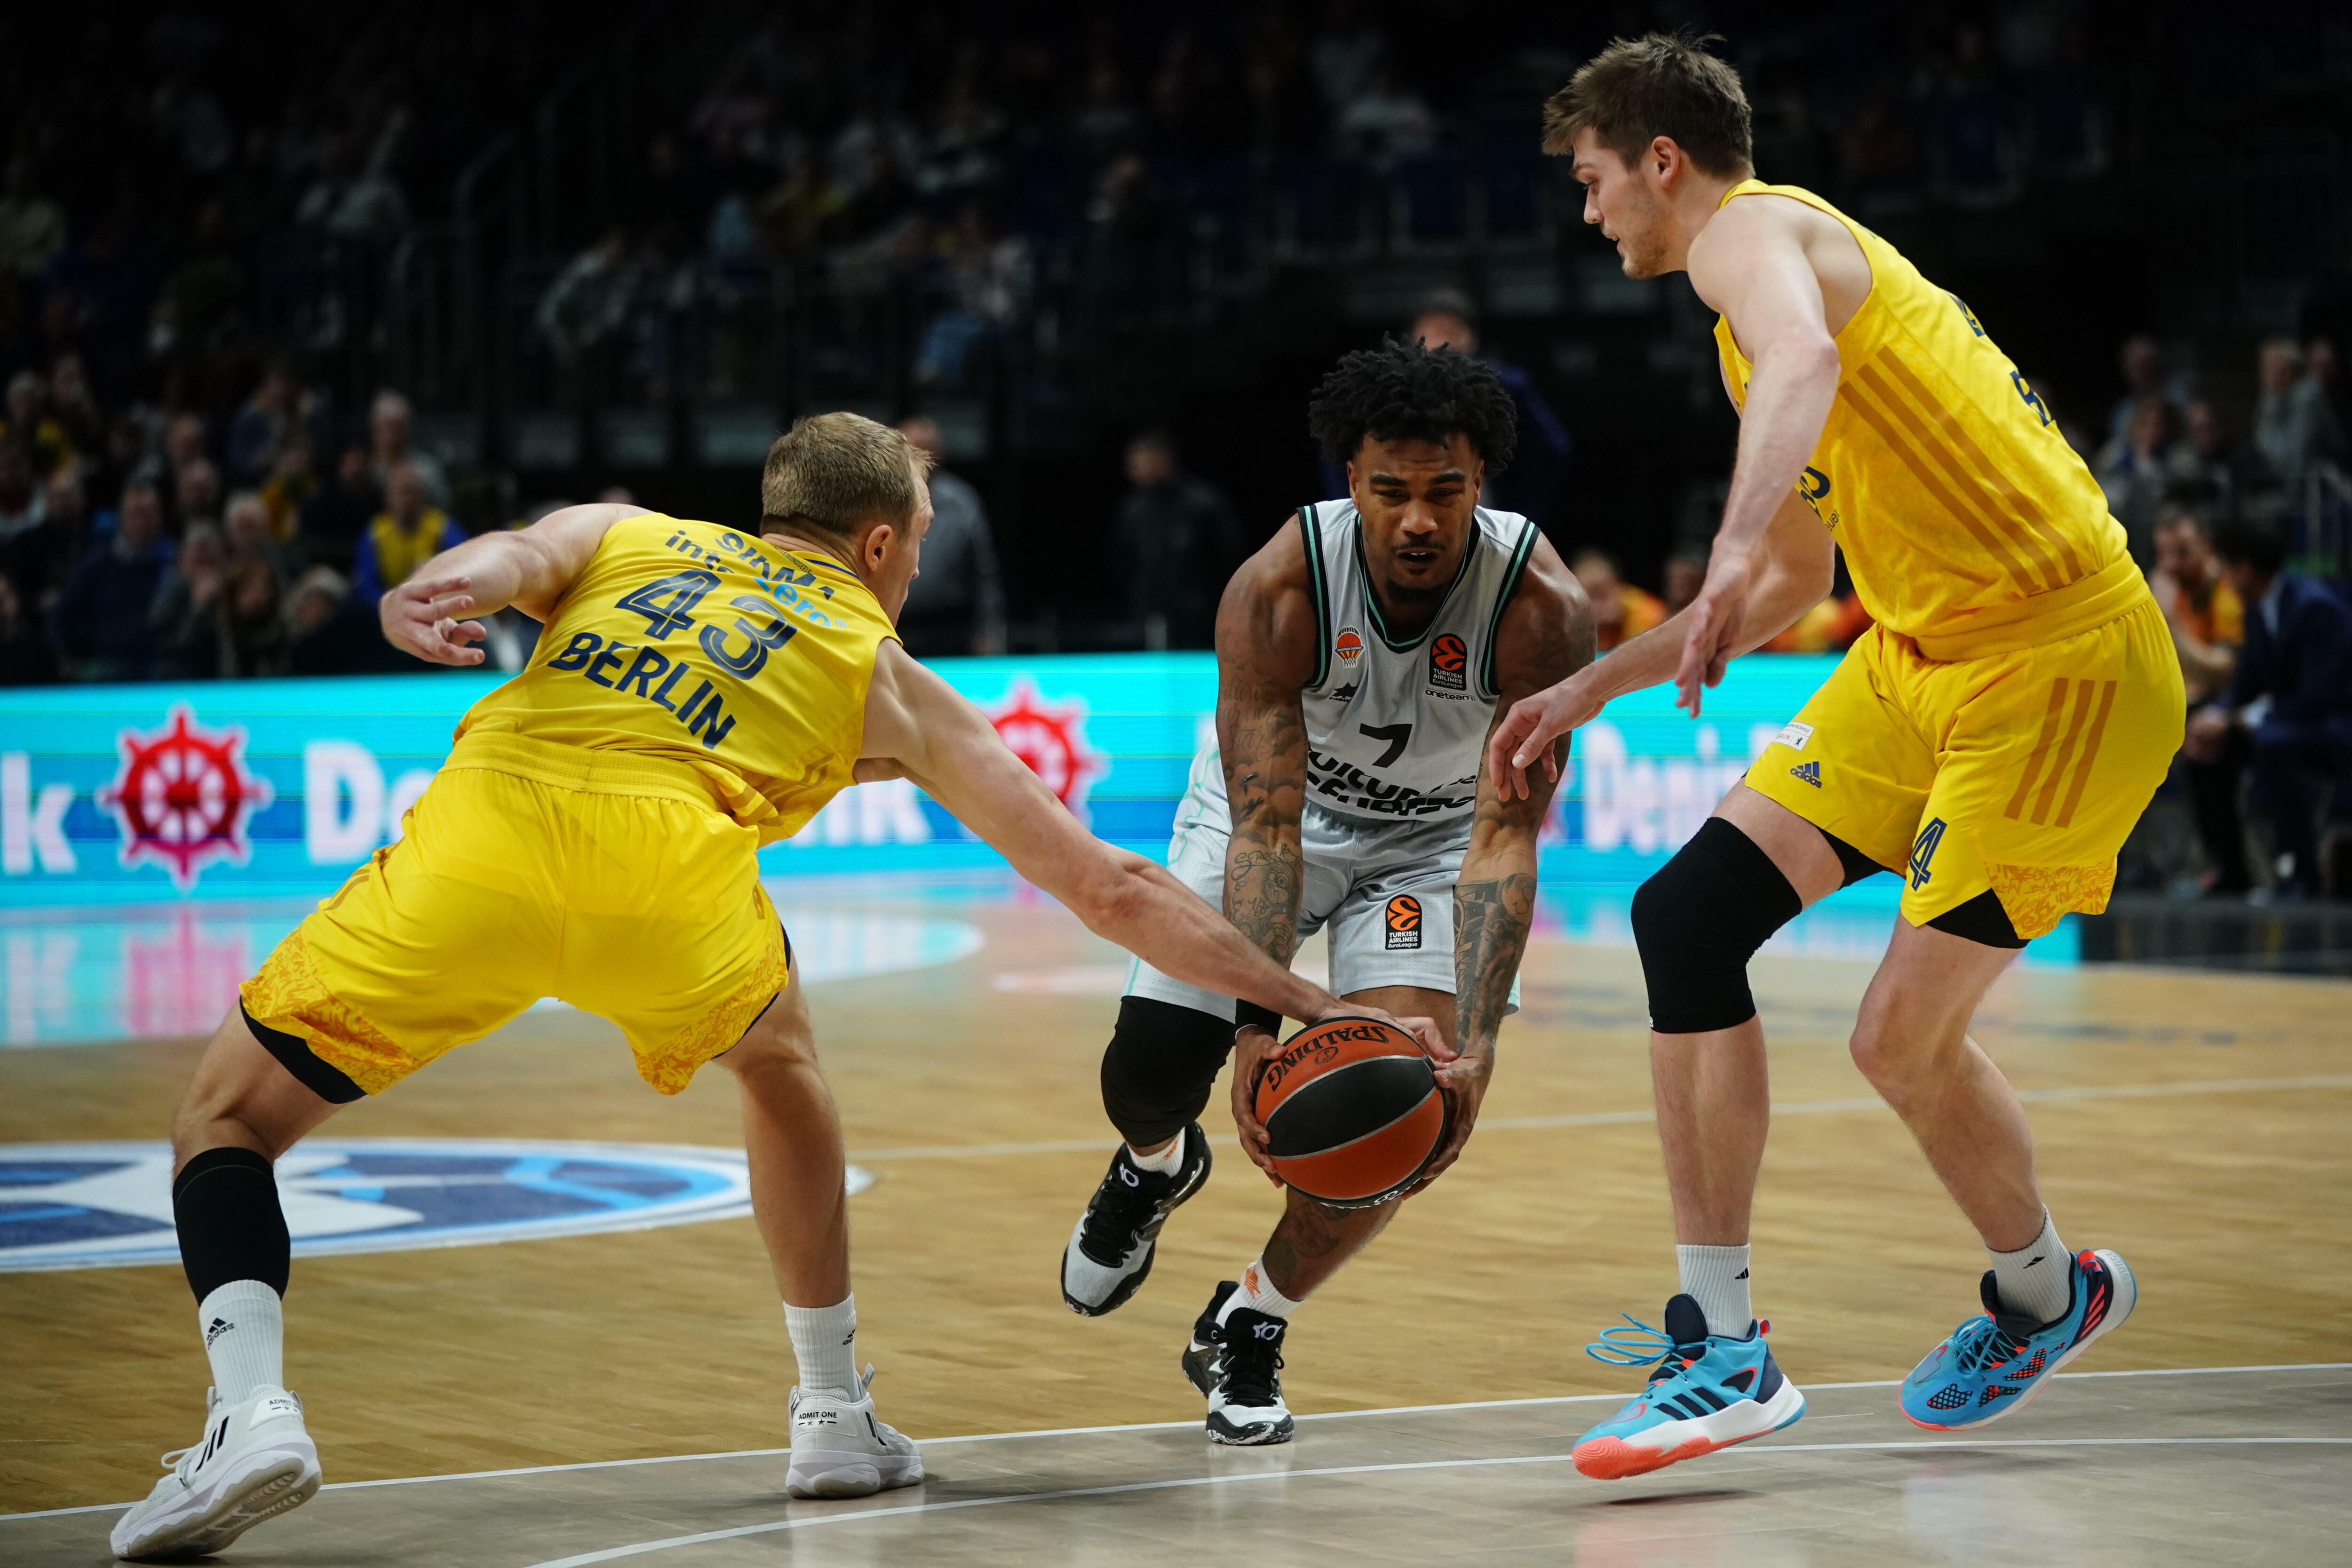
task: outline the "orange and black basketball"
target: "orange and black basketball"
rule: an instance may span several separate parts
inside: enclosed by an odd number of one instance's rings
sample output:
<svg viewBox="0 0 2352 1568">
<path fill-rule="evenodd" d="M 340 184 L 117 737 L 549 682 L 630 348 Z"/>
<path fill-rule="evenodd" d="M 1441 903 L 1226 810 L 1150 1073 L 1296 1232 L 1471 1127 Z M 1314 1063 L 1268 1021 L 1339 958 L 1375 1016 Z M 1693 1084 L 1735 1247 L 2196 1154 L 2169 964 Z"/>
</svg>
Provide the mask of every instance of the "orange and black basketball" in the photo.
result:
<svg viewBox="0 0 2352 1568">
<path fill-rule="evenodd" d="M 1370 1018 L 1327 1019 L 1295 1035 L 1266 1066 L 1256 1086 L 1254 1110 L 1268 1133 L 1272 1163 L 1287 1184 L 1323 1204 L 1340 1208 L 1370 1207 L 1391 1200 L 1415 1181 L 1444 1143 L 1450 1126 L 1450 1107 L 1419 1044 L 1399 1029 Z"/>
</svg>

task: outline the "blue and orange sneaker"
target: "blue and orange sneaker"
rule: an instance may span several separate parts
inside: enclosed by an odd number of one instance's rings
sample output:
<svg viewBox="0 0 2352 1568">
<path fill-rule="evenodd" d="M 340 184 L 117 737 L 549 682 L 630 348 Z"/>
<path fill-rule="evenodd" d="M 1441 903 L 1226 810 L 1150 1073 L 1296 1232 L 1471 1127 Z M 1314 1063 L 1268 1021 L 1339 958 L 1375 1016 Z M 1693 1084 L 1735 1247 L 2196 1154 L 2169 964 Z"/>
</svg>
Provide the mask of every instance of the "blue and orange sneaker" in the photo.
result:
<svg viewBox="0 0 2352 1568">
<path fill-rule="evenodd" d="M 1599 1479 L 1625 1479 L 1787 1427 L 1801 1417 L 1806 1405 L 1801 1392 L 1783 1376 L 1765 1345 L 1769 1323 L 1756 1322 L 1743 1339 L 1712 1335 L 1696 1299 L 1680 1293 L 1666 1303 L 1664 1332 L 1626 1316 L 1631 1328 L 1610 1328 L 1586 1351 L 1597 1360 L 1626 1367 L 1659 1363 L 1643 1394 L 1581 1436 L 1571 1454 L 1580 1473 Z"/>
<path fill-rule="evenodd" d="M 2038 1323 L 2003 1310 L 1990 1269 L 1983 1275 L 1979 1292 L 1986 1312 L 1963 1322 L 1917 1364 L 1901 1385 L 1902 1413 L 1916 1425 L 1933 1430 L 1962 1430 L 1984 1425 L 2031 1403 L 2051 1375 L 2080 1355 L 2094 1341 L 2126 1321 L 2137 1303 L 2136 1282 L 2123 1258 L 2111 1250 L 2084 1251 L 2072 1259 L 2072 1296 L 2068 1310 L 2049 1323 Z"/>
</svg>

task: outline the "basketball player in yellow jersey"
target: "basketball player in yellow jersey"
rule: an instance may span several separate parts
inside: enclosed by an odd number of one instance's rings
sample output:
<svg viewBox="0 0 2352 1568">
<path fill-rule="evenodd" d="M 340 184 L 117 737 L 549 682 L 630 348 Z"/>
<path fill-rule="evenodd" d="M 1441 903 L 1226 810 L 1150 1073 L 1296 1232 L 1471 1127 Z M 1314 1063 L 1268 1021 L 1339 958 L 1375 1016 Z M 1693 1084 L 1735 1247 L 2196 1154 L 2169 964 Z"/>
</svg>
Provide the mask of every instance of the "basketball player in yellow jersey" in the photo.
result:
<svg viewBox="0 0 2352 1568">
<path fill-rule="evenodd" d="M 1595 1352 L 1616 1364 L 1662 1363 L 1643 1394 L 1579 1443 L 1577 1467 L 1596 1478 L 1638 1474 L 1789 1425 L 1804 1403 L 1766 1352 L 1749 1307 L 1748 1223 L 1769 1116 L 1765 1047 L 1745 972 L 1757 947 L 1809 902 L 1882 868 L 1905 878 L 1900 915 L 1851 1040 L 1853 1059 L 1906 1124 L 1990 1254 L 1976 1315 L 1929 1352 L 1901 1386 L 1902 1410 L 1923 1426 L 1968 1428 L 2023 1406 L 2050 1374 L 2127 1316 L 2136 1298 L 2130 1272 L 2112 1251 L 2066 1252 L 2038 1194 L 2030 1134 L 2017 1096 L 1966 1031 L 1979 998 L 2023 944 L 2071 911 L 2105 908 L 2117 849 L 2161 778 L 2183 732 L 2183 689 L 2165 625 L 2093 479 L 1978 318 L 1879 238 L 1811 194 L 1752 177 L 1748 109 L 1737 74 L 1690 40 L 1657 35 L 1613 43 L 1547 106 L 1546 150 L 1571 156 L 1587 209 L 1636 278 L 1682 270 L 1715 309 L 1725 385 L 1743 416 L 1736 467 L 1703 593 L 1686 611 L 1513 710 L 1493 738 L 1492 765 L 1523 770 L 1615 695 L 1673 679 L 1693 716 L 1727 662 L 1790 626 L 1829 590 L 1835 542 L 1875 624 L 1693 838 L 1636 894 L 1633 920 L 1650 993 L 1654 1085 L 1676 1225 L 1681 1282 L 1660 1331 L 1614 1331 Z"/>
<path fill-rule="evenodd" d="M 204 1436 L 114 1528 L 115 1551 L 130 1558 L 198 1556 L 315 1493 L 321 1476 L 299 1402 L 283 1386 L 281 1310 L 290 1248 L 270 1163 L 332 1114 L 554 995 L 619 1025 L 648 1084 L 673 1094 L 714 1058 L 740 1082 L 754 1215 L 774 1266 L 798 1366 L 788 1488 L 795 1496 L 855 1497 L 923 1479 L 916 1446 L 879 1422 L 855 1359 L 842 1141 L 783 931 L 757 879 L 756 847 L 793 833 L 852 778 L 912 778 L 1034 883 L 1161 970 L 1304 1019 L 1356 1012 L 1270 959 L 1161 868 L 1089 837 L 967 701 L 907 656 L 893 634 L 930 517 L 923 455 L 896 431 L 848 414 L 805 419 L 770 451 L 758 533 L 607 505 L 566 509 L 521 531 L 482 536 L 441 554 L 381 603 L 387 637 L 425 660 L 479 664 L 480 615 L 511 605 L 546 624 L 528 668 L 477 703 L 403 832 L 279 944 L 213 1038 L 174 1119 L 174 1218 L 215 1383 Z M 1433 1045 L 1433 1024 L 1406 1025 Z"/>
</svg>

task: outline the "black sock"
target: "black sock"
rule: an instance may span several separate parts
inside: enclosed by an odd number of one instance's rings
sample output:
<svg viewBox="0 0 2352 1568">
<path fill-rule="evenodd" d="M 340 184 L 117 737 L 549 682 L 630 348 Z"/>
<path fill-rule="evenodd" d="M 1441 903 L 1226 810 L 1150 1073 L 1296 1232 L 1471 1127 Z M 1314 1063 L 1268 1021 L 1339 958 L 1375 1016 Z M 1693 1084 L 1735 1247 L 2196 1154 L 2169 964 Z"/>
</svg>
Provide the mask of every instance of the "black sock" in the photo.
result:
<svg viewBox="0 0 2352 1568">
<path fill-rule="evenodd" d="M 259 1153 L 241 1148 L 225 1147 L 204 1151 L 191 1158 L 173 1183 L 173 1201 L 183 1262 L 189 1284 L 199 1303 L 221 1284 L 246 1279 L 262 1281 L 282 1295 L 288 1285 L 290 1264 L 290 1239 L 278 1198 L 271 1163 Z"/>
</svg>

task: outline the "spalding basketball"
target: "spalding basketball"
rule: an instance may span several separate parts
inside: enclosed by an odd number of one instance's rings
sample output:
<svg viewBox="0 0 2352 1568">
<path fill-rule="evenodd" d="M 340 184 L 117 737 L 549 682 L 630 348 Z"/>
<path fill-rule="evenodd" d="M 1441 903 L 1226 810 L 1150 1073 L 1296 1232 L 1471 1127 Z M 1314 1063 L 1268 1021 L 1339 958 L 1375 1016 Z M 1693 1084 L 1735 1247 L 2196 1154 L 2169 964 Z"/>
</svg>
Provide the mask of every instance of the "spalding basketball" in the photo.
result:
<svg viewBox="0 0 2352 1568">
<path fill-rule="evenodd" d="M 1325 1205 L 1343 1208 L 1370 1207 L 1390 1201 L 1416 1181 L 1447 1139 L 1451 1109 L 1419 1044 L 1402 1031 L 1368 1017 L 1328 1018 L 1295 1035 L 1265 1066 L 1255 1093 L 1255 1111 L 1269 1135 L 1269 1155 L 1276 1172 L 1288 1185 Z"/>
</svg>

